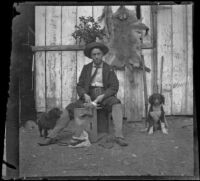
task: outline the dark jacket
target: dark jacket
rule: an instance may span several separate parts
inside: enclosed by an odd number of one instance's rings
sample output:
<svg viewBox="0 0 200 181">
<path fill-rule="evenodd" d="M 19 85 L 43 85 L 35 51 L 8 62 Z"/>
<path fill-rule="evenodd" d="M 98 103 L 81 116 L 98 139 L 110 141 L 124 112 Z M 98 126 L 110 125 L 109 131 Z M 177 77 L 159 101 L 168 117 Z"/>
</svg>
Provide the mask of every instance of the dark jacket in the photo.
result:
<svg viewBox="0 0 200 181">
<path fill-rule="evenodd" d="M 116 95 L 118 91 L 119 87 L 119 82 L 116 75 L 114 71 L 111 67 L 111 66 L 104 62 L 103 63 L 103 78 L 104 94 L 105 94 L 104 99 L 108 98 L 108 97 Z M 77 85 L 77 92 L 80 98 L 82 98 L 85 92 L 87 95 L 89 92 L 90 81 L 93 64 L 93 62 L 91 62 L 83 67 L 81 74 L 79 78 L 79 81 Z"/>
</svg>

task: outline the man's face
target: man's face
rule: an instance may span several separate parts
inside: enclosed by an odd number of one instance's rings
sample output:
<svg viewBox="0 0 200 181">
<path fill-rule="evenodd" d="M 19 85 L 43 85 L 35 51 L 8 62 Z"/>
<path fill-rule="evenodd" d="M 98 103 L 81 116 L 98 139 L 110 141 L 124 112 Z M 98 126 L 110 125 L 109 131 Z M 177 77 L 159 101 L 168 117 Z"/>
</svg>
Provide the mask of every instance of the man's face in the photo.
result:
<svg viewBox="0 0 200 181">
<path fill-rule="evenodd" d="M 94 48 L 93 50 L 92 48 L 91 55 L 92 60 L 93 58 L 94 63 L 98 65 L 99 64 L 101 64 L 103 55 L 103 52 L 98 48 Z"/>
</svg>

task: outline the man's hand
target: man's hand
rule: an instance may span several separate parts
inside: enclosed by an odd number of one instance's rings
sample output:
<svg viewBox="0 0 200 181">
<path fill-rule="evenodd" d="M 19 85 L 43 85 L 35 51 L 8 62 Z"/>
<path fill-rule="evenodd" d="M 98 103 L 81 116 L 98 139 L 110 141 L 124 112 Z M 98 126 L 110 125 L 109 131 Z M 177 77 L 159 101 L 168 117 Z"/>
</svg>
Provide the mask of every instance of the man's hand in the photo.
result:
<svg viewBox="0 0 200 181">
<path fill-rule="evenodd" d="M 86 103 L 90 103 L 91 101 L 91 99 L 89 95 L 85 94 L 84 93 L 84 98 Z"/>
<path fill-rule="evenodd" d="M 102 101 L 104 97 L 104 94 L 100 95 L 93 101 L 96 103 L 98 103 Z"/>
</svg>

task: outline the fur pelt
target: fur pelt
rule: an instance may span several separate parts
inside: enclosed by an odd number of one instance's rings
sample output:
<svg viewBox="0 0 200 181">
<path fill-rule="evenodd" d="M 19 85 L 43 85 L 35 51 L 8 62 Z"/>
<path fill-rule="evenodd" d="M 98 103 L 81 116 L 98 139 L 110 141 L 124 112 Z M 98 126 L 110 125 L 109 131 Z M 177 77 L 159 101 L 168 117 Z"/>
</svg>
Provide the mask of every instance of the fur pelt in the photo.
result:
<svg viewBox="0 0 200 181">
<path fill-rule="evenodd" d="M 99 22 L 104 21 L 104 26 L 105 32 L 107 36 L 104 40 L 104 41 L 110 49 L 109 53 L 105 56 L 105 61 L 111 65 L 119 69 L 123 68 L 126 66 L 131 72 L 136 68 L 141 68 L 142 64 L 141 63 L 141 36 L 144 30 L 145 31 L 147 35 L 149 28 L 139 20 L 137 19 L 135 11 L 127 9 L 126 7 L 122 6 L 120 6 L 118 10 L 114 13 L 113 14 L 112 10 L 110 6 L 105 6 L 102 14 L 99 18 Z"/>
</svg>

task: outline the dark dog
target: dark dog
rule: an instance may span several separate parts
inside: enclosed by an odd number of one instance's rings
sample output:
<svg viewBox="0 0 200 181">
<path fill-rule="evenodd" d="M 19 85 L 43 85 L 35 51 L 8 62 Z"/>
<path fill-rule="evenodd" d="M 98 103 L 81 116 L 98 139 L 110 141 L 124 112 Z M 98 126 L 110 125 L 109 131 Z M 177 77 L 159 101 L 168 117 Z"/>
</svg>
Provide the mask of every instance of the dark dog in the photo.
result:
<svg viewBox="0 0 200 181">
<path fill-rule="evenodd" d="M 42 136 L 47 137 L 48 133 L 48 130 L 53 129 L 55 127 L 56 123 L 60 116 L 62 112 L 59 108 L 55 108 L 51 109 L 48 113 L 42 113 L 38 120 L 38 126 L 41 138 Z"/>
<path fill-rule="evenodd" d="M 149 97 L 150 108 L 149 109 L 147 121 L 148 125 L 148 130 L 147 130 L 149 134 L 153 134 L 153 132 L 157 130 L 161 130 L 164 134 L 168 134 L 167 126 L 168 128 L 167 122 L 165 117 L 165 113 L 163 108 L 163 104 L 165 104 L 165 99 L 163 95 L 158 93 L 155 93 Z"/>
</svg>

